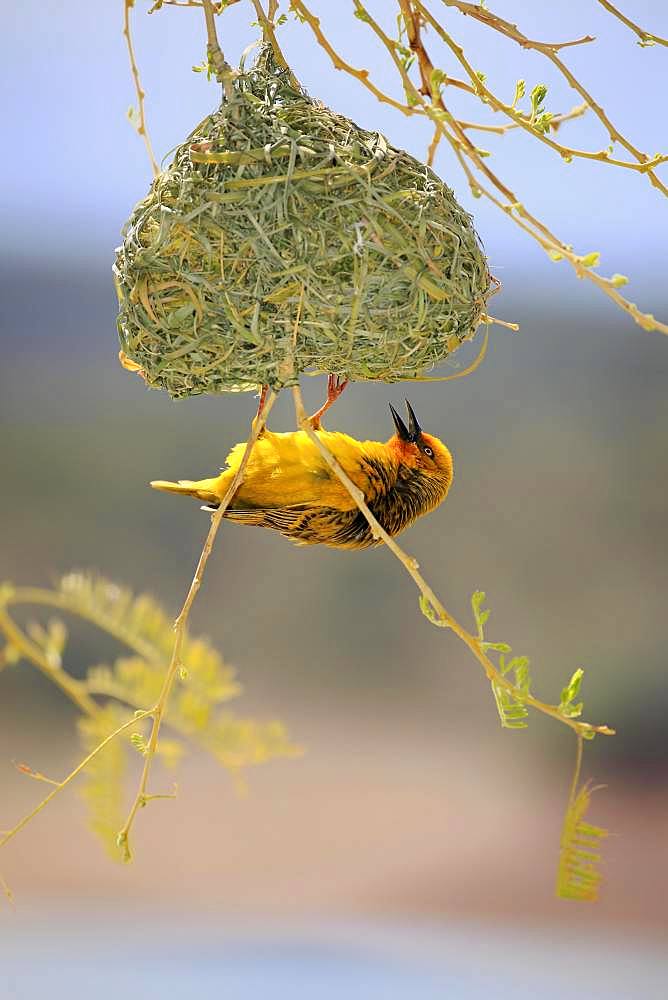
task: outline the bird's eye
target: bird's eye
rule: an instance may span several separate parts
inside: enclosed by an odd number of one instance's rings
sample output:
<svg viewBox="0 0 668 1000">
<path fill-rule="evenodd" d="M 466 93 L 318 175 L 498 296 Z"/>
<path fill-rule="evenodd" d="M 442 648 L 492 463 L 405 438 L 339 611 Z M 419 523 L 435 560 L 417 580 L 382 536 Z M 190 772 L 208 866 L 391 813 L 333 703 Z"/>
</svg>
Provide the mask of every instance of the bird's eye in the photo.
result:
<svg viewBox="0 0 668 1000">
<path fill-rule="evenodd" d="M 424 454 L 429 457 L 433 457 L 433 451 L 430 447 L 426 446 L 423 449 Z"/>
</svg>

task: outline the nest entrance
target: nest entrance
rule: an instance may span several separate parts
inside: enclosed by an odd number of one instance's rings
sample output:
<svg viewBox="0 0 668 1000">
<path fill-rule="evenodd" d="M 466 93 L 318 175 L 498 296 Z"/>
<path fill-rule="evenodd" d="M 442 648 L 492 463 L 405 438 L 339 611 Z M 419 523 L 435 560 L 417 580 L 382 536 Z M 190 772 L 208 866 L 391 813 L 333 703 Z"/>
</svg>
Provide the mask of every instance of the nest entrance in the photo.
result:
<svg viewBox="0 0 668 1000">
<path fill-rule="evenodd" d="M 469 215 L 458 204 L 451 190 L 426 165 L 299 91 L 289 73 L 274 64 L 270 48 L 263 50 L 253 68 L 235 78 L 232 99 L 206 118 L 177 150 L 172 164 L 159 175 L 126 224 L 114 268 L 120 307 L 118 322 L 122 351 L 140 367 L 149 386 L 166 389 L 174 397 L 296 384 L 301 372 L 331 372 L 356 380 L 396 380 L 418 378 L 474 335 L 492 287 L 488 267 Z"/>
</svg>

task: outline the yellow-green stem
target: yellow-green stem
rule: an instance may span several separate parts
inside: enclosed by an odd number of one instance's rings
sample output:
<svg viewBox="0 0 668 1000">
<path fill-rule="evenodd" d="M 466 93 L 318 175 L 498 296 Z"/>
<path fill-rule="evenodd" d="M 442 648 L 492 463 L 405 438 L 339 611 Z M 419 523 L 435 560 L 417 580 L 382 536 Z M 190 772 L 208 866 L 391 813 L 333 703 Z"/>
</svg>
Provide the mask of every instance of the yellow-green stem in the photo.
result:
<svg viewBox="0 0 668 1000">
<path fill-rule="evenodd" d="M 363 493 L 347 475 L 336 459 L 313 429 L 305 411 L 300 388 L 293 387 L 293 394 L 297 424 L 313 441 L 328 464 L 348 491 L 368 523 L 374 537 L 383 542 L 404 567 L 415 583 L 423 597 L 427 600 L 438 616 L 442 625 L 451 629 L 458 638 L 466 644 L 483 668 L 490 682 L 503 688 L 518 700 L 566 725 L 579 735 L 585 733 L 614 734 L 614 730 L 604 725 L 596 726 L 565 716 L 559 709 L 517 689 L 507 678 L 503 676 L 483 650 L 480 639 L 470 633 L 454 619 L 419 572 L 419 565 L 413 557 L 407 554 L 383 528 L 368 507 Z"/>
<path fill-rule="evenodd" d="M 181 665 L 181 653 L 189 615 L 194 601 L 200 588 L 204 571 L 225 512 L 241 483 L 255 443 L 263 430 L 269 413 L 275 402 L 276 393 L 270 392 L 263 408 L 254 422 L 242 459 L 225 496 L 211 518 L 211 524 L 192 580 L 182 608 L 175 622 L 175 639 L 171 658 L 156 705 L 150 712 L 153 722 L 147 746 L 144 765 L 137 792 L 124 825 L 118 833 L 118 842 L 125 860 L 130 861 L 132 856 L 129 837 L 138 809 L 146 803 L 148 779 L 155 754 L 161 725 L 171 690 L 178 670 Z"/>
</svg>

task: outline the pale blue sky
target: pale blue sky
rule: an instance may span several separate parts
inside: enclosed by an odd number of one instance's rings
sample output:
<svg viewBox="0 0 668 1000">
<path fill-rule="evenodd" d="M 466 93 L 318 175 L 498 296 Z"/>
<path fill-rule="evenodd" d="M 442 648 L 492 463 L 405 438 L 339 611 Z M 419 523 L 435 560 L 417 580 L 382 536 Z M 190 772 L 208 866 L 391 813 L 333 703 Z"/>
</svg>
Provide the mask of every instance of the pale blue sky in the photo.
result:
<svg viewBox="0 0 668 1000">
<path fill-rule="evenodd" d="M 121 0 L 92 3 L 58 0 L 46 5 L 30 0 L 18 4 L 4 0 L 4 35 L 9 40 L 0 69 L 6 102 L 3 118 L 7 147 L 0 166 L 4 253 L 16 259 L 69 259 L 106 266 L 132 204 L 144 195 L 150 176 L 145 150 L 124 116 L 134 98 L 121 31 Z M 502 138 L 480 134 L 481 144 L 495 152 L 490 164 L 556 232 L 583 252 L 603 249 L 602 272 L 625 272 L 634 278 L 630 297 L 651 295 L 666 270 L 668 203 L 641 175 L 581 161 L 569 165 L 525 135 L 515 133 Z M 647 152 L 668 148 L 668 120 L 662 95 L 668 91 L 668 50 L 658 47 L 644 49 L 593 0 L 561 0 L 560 4 L 496 0 L 494 8 L 533 36 L 556 41 L 590 32 L 598 37 L 597 43 L 565 51 L 565 57 L 627 134 Z M 147 94 L 147 113 L 157 155 L 162 158 L 217 101 L 217 87 L 190 69 L 203 57 L 204 35 L 201 10 L 168 8 L 147 17 L 148 2 L 138 0 L 134 18 L 137 50 Z M 427 125 L 381 106 L 346 75 L 334 71 L 306 28 L 290 21 L 282 30 L 283 45 L 300 79 L 311 93 L 363 125 L 384 131 L 394 143 L 423 156 L 428 134 Z M 528 238 L 484 201 L 474 201 L 448 151 L 441 151 L 436 167 L 474 216 L 492 264 L 508 289 L 539 285 L 592 303 L 596 293 L 578 288 L 566 265 L 553 266 Z M 579 100 L 541 59 L 432 0 L 432 9 L 442 13 L 454 35 L 464 43 L 474 65 L 484 70 L 500 94 L 511 96 L 516 78 L 549 83 L 548 108 L 558 112 L 569 108 Z M 381 86 L 396 92 L 393 70 L 368 29 L 352 17 L 353 3 L 312 0 L 312 9 L 321 15 L 332 41 L 354 65 L 367 67 Z M 227 58 L 236 64 L 243 48 L 256 36 L 248 1 L 233 6 L 218 22 Z M 626 12 L 654 31 L 668 35 L 668 5 L 658 0 L 624 0 Z M 563 140 L 582 147 L 601 148 L 608 142 L 592 114 L 561 129 Z M 480 119 L 481 111 L 471 97 L 451 95 L 463 118 Z M 444 50 L 430 38 L 435 61 L 446 69 L 455 69 Z M 372 0 L 368 9 L 379 15 L 395 6 Z"/>
</svg>

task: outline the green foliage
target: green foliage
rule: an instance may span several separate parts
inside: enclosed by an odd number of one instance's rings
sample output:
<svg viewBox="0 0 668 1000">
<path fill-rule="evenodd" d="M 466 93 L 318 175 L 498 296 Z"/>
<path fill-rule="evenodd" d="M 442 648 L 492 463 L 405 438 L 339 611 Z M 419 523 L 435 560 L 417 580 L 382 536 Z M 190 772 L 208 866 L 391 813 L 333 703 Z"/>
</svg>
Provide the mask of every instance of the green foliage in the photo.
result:
<svg viewBox="0 0 668 1000">
<path fill-rule="evenodd" d="M 509 661 L 505 657 L 512 652 L 510 645 L 504 642 L 493 642 L 485 640 L 484 628 L 490 614 L 489 609 L 483 608 L 486 596 L 483 591 L 477 591 L 472 595 L 471 603 L 479 641 L 484 652 L 499 652 L 498 671 L 501 677 L 509 681 L 512 688 L 492 678 L 491 684 L 501 724 L 504 728 L 517 729 L 526 728 L 526 719 L 528 715 L 526 700 L 530 693 L 530 662 L 527 656 L 513 656 Z"/>
<path fill-rule="evenodd" d="M 231 667 L 210 661 L 218 655 L 201 640 L 195 646 L 201 654 L 200 660 L 191 656 L 185 676 L 172 692 L 165 717 L 166 724 L 179 734 L 209 752 L 222 764 L 233 771 L 277 757 L 290 757 L 300 754 L 299 748 L 290 743 L 285 729 L 281 723 L 273 721 L 267 723 L 235 718 L 228 712 L 218 712 L 220 706 L 241 692 Z M 112 666 L 94 666 L 88 673 L 88 690 L 92 693 L 117 699 L 134 706 L 149 706 L 157 700 L 165 671 L 158 664 L 136 657 L 118 659 Z M 173 758 L 184 752 L 183 744 L 173 739 L 166 748 L 162 737 L 157 748 Z M 130 739 L 140 753 L 146 753 L 146 741 L 143 735 L 135 732 Z"/>
<path fill-rule="evenodd" d="M 507 664 L 503 655 L 499 659 L 499 666 L 503 676 L 510 675 L 515 691 L 520 691 L 521 695 L 516 694 L 497 683 L 491 683 L 501 724 L 504 728 L 519 729 L 526 728 L 526 719 L 528 715 L 528 710 L 521 696 L 529 694 L 530 675 L 529 670 L 529 658 L 520 656 L 512 658 Z"/>
<path fill-rule="evenodd" d="M 62 654 L 67 643 L 68 631 L 64 623 L 58 619 L 51 619 L 45 628 L 40 623 L 32 621 L 27 624 L 26 631 L 35 644 L 42 650 L 48 663 L 55 668 L 59 668 L 62 663 Z"/>
<path fill-rule="evenodd" d="M 419 599 L 419 606 L 422 613 L 432 624 L 438 627 L 446 628 L 450 627 L 449 622 L 442 617 L 437 610 L 433 607 L 431 603 L 424 594 L 420 594 Z"/>
<path fill-rule="evenodd" d="M 117 738 L 106 745 L 104 749 L 95 755 L 85 769 L 81 795 L 87 807 L 89 827 L 99 837 L 111 858 L 118 861 L 117 834 L 123 823 L 124 793 L 124 783 L 127 772 L 128 758 L 128 741 Z M 113 703 L 101 708 L 94 717 L 84 717 L 79 720 L 78 727 L 84 750 L 88 755 L 132 714 Z"/>
<path fill-rule="evenodd" d="M 584 673 L 583 668 L 577 668 L 574 672 L 566 686 L 562 689 L 559 707 L 562 714 L 569 718 L 577 718 L 582 714 L 583 706 L 582 702 L 575 702 L 579 692 Z"/>
<path fill-rule="evenodd" d="M 560 857 L 557 878 L 556 893 L 559 898 L 583 901 L 596 901 L 602 876 L 597 866 L 601 863 L 600 841 L 609 835 L 606 829 L 584 822 L 590 805 L 591 794 L 595 790 L 587 783 L 572 797 L 566 814 L 562 833 Z"/>
<path fill-rule="evenodd" d="M 141 659 L 164 667 L 164 661 L 171 656 L 174 643 L 174 620 L 150 594 L 134 595 L 131 590 L 119 586 L 101 576 L 76 572 L 65 575 L 58 585 L 58 592 L 63 598 L 68 611 L 87 619 L 137 653 Z M 234 682 L 234 670 L 224 664 L 221 657 L 206 639 L 185 637 L 182 653 L 182 666 L 196 678 L 198 683 L 214 690 L 219 701 L 222 696 L 233 697 L 241 690 Z M 146 702 L 157 694 L 154 677 L 152 683 L 141 692 Z M 128 684 L 133 671 L 131 664 L 128 668 Z"/>
<path fill-rule="evenodd" d="M 519 79 L 516 83 L 514 96 L 513 101 L 511 105 L 512 108 L 515 108 L 519 101 L 524 97 L 525 93 L 525 82 L 523 79 Z"/>
<path fill-rule="evenodd" d="M 174 642 L 174 622 L 150 595 L 137 595 L 103 578 L 81 573 L 71 573 L 60 580 L 54 591 L 6 587 L 0 594 L 0 631 L 9 642 L 2 656 L 9 662 L 8 650 L 13 650 L 12 662 L 25 658 L 44 670 L 85 713 L 77 724 L 86 758 L 64 782 L 51 781 L 25 764 L 20 770 L 32 777 L 63 788 L 78 771 L 83 771 L 82 796 L 88 808 L 90 826 L 113 858 L 130 857 L 127 839 L 119 841 L 118 831 L 123 829 L 124 784 L 130 765 L 137 766 L 137 756 L 149 760 L 153 754 L 150 730 L 172 657 Z M 175 734 L 165 737 L 161 731 L 154 751 L 165 767 L 176 767 L 190 744 L 204 750 L 237 777 L 243 768 L 279 757 L 294 757 L 302 751 L 290 741 L 281 722 L 235 718 L 226 704 L 242 692 L 235 673 L 205 638 L 191 638 L 186 632 L 181 647 L 181 660 L 164 714 L 164 723 Z M 91 622 L 130 649 L 130 655 L 119 656 L 112 664 L 91 666 L 83 682 L 72 677 L 62 665 L 68 633 L 64 623 L 53 618 L 46 627 L 36 622 L 28 624 L 25 635 L 8 616 L 3 605 L 11 602 L 51 606 Z M 141 794 L 141 805 L 163 795 Z"/>
<path fill-rule="evenodd" d="M 547 86 L 543 84 L 537 84 L 531 92 L 530 97 L 531 114 L 530 115 L 530 123 L 534 129 L 542 133 L 549 131 L 550 123 L 553 117 L 551 113 L 545 111 L 544 107 L 544 103 L 548 90 Z"/>
<path fill-rule="evenodd" d="M 581 257 L 580 261 L 582 265 L 588 268 L 598 266 L 600 259 L 601 255 L 599 251 L 594 251 Z"/>
</svg>

